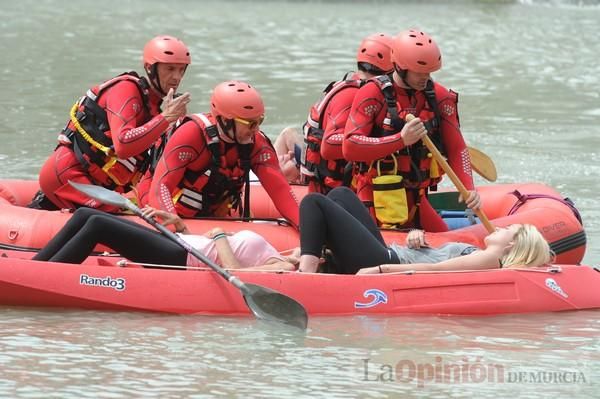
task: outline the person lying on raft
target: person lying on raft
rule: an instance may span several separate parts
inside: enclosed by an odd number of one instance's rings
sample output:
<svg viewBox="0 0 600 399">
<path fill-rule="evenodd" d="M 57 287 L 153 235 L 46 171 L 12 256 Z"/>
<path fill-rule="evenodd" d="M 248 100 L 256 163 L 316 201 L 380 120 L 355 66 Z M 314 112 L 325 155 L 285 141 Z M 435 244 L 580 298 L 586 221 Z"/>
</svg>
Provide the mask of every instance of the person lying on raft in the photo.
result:
<svg viewBox="0 0 600 399">
<path fill-rule="evenodd" d="M 78 208 L 60 231 L 31 259 L 36 260 L 80 264 L 87 258 L 99 243 L 106 246 L 133 262 L 195 267 L 205 267 L 204 263 L 190 254 L 178 244 L 156 231 L 131 221 L 100 211 L 88 208 Z M 296 270 L 294 258 L 283 256 L 261 236 L 251 231 L 245 230 L 232 234 L 226 233 L 220 228 L 215 228 L 202 235 L 189 234 L 186 226 L 179 216 L 167 212 L 147 207 L 142 210 L 146 215 L 160 218 L 164 225 L 174 225 L 176 232 L 187 242 L 214 262 L 227 269 L 236 269 L 241 268 L 257 270 Z"/>
<path fill-rule="evenodd" d="M 337 187 L 326 196 L 316 193 L 310 193 L 301 201 L 300 212 L 301 253 L 299 271 L 304 272 L 316 272 L 319 265 L 320 257 L 324 246 L 332 252 L 334 273 L 345 274 L 362 274 L 413 271 L 452 270 L 474 270 L 513 267 L 536 267 L 551 262 L 552 256 L 548 243 L 533 225 L 523 224 L 515 224 L 500 228 L 486 237 L 484 250 L 469 244 L 454 242 L 447 243 L 437 248 L 427 247 L 424 231 L 414 230 L 407 235 L 406 247 L 395 244 L 387 246 L 373 220 L 362 203 L 351 190 L 345 187 Z"/>
</svg>

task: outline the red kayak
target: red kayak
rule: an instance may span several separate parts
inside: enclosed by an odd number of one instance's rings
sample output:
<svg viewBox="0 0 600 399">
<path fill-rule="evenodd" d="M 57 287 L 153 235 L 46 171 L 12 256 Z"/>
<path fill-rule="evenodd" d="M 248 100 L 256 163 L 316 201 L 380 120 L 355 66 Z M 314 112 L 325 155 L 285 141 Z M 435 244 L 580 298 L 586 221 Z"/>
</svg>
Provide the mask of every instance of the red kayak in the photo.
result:
<svg viewBox="0 0 600 399">
<path fill-rule="evenodd" d="M 549 267 L 526 269 L 501 269 L 471 272 L 437 272 L 375 275 L 338 275 L 239 271 L 235 273 L 243 282 L 258 284 L 278 291 L 300 302 L 310 315 L 405 314 L 466 315 L 483 315 L 574 310 L 600 308 L 600 272 L 588 266 L 554 265 Z M 83 266 L 29 260 L 32 253 L 2 250 L 0 254 L 0 305 L 94 309 L 101 310 L 162 312 L 184 314 L 231 315 L 247 315 L 249 311 L 239 291 L 211 270 L 170 270 L 143 268 L 136 266 L 116 267 L 119 257 L 90 257 Z"/>
</svg>

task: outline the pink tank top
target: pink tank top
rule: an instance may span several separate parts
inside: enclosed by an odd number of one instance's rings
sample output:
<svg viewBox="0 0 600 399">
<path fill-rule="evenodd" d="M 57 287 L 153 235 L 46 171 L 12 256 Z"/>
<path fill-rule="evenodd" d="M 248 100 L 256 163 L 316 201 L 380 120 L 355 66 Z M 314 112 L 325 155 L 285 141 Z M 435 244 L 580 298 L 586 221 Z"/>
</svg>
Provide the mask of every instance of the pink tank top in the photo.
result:
<svg viewBox="0 0 600 399">
<path fill-rule="evenodd" d="M 226 237 L 232 249 L 233 253 L 243 268 L 264 265 L 270 259 L 285 260 L 278 251 L 260 235 L 252 231 L 247 230 L 243 230 Z M 219 264 L 215 242 L 210 238 L 200 235 L 186 235 L 180 234 L 178 235 L 193 247 L 215 263 Z M 187 265 L 193 267 L 207 267 L 204 263 L 189 253 L 187 260 Z"/>
</svg>

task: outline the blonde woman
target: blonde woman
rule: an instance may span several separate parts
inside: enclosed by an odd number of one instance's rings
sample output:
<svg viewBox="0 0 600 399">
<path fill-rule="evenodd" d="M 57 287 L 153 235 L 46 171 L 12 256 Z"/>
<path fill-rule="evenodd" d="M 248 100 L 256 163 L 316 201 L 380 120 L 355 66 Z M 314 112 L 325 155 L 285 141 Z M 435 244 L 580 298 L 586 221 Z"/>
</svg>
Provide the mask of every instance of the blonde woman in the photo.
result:
<svg viewBox="0 0 600 399">
<path fill-rule="evenodd" d="M 361 274 L 395 272 L 411 270 L 417 271 L 434 270 L 474 270 L 516 266 L 527 267 L 540 266 L 551 261 L 552 256 L 548 243 L 533 225 L 511 225 L 497 230 L 485 238 L 485 248 L 481 249 L 470 244 L 460 243 L 447 243 L 437 248 L 430 248 L 426 243 L 426 234 L 420 230 L 413 230 L 408 234 L 405 247 L 395 244 L 388 246 L 383 239 L 375 223 L 362 203 L 352 191 L 345 187 L 338 187 L 329 192 L 327 196 L 316 193 L 311 193 L 304 197 L 300 206 L 300 230 L 301 252 L 299 272 L 314 272 L 318 270 L 323 247 L 330 251 L 332 260 L 330 267 L 335 274 Z"/>
<path fill-rule="evenodd" d="M 412 230 L 407 237 L 407 247 L 402 247 L 395 245 L 391 247 L 397 254 L 402 264 L 384 264 L 379 266 L 360 269 L 357 274 L 389 273 L 411 271 L 440 271 L 463 270 L 475 270 L 517 267 L 532 267 L 541 266 L 548 263 L 552 260 L 552 254 L 547 242 L 535 226 L 527 224 L 514 224 L 506 227 L 498 228 L 484 239 L 485 245 L 484 249 L 460 243 L 448 243 L 437 249 L 428 247 L 425 240 L 425 233 L 421 230 Z"/>
</svg>

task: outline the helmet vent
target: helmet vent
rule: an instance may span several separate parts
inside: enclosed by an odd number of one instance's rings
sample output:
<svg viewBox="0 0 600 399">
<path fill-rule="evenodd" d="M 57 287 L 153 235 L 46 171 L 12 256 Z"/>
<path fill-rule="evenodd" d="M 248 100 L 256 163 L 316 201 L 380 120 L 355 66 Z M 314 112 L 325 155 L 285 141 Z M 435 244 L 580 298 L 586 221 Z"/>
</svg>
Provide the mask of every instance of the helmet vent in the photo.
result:
<svg viewBox="0 0 600 399">
<path fill-rule="evenodd" d="M 165 54 L 169 55 L 173 55 L 175 54 L 171 51 L 164 51 Z"/>
<path fill-rule="evenodd" d="M 253 110 L 254 108 L 253 106 L 247 105 L 243 107 L 245 108 L 243 109 Z"/>
<path fill-rule="evenodd" d="M 377 55 L 379 59 L 383 59 L 384 58 L 382 53 L 379 53 L 378 51 Z"/>
</svg>

